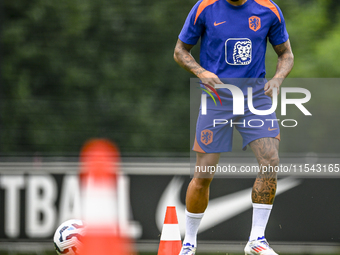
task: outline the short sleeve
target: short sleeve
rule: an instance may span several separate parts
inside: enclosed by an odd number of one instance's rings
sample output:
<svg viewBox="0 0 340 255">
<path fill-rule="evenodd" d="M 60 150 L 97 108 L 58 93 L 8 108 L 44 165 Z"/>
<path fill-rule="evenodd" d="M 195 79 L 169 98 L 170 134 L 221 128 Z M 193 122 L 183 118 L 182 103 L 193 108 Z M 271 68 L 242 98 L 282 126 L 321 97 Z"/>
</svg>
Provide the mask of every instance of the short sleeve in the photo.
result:
<svg viewBox="0 0 340 255">
<path fill-rule="evenodd" d="M 203 0 L 201 0 L 197 2 L 188 15 L 183 27 L 179 35 L 179 39 L 183 42 L 187 44 L 194 45 L 196 45 L 201 35 L 204 30 L 204 27 L 202 19 L 202 15 L 197 16 L 197 11 L 199 6 L 202 1 Z"/>
<path fill-rule="evenodd" d="M 289 37 L 286 27 L 285 21 L 282 13 L 279 7 L 276 4 L 276 7 L 280 15 L 281 20 L 277 17 L 275 17 L 275 20 L 270 28 L 268 36 L 270 42 L 273 46 L 281 44 L 287 41 Z"/>
</svg>

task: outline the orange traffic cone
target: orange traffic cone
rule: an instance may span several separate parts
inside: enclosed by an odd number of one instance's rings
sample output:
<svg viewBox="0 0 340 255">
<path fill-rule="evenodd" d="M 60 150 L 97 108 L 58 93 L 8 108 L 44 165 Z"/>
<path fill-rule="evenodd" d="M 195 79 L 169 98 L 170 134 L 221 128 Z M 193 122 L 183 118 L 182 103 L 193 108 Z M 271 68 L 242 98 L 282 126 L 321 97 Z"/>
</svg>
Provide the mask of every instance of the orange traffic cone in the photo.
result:
<svg viewBox="0 0 340 255">
<path fill-rule="evenodd" d="M 80 179 L 82 195 L 83 217 L 85 225 L 85 233 L 82 241 L 83 245 L 80 250 L 80 255 L 92 255 L 96 254 L 105 255 L 122 255 L 133 254 L 130 242 L 126 236 L 122 236 L 118 221 L 117 195 L 116 192 L 118 167 L 120 159 L 118 148 L 109 141 L 101 139 L 94 139 L 85 144 L 81 152 L 81 164 Z"/>
<path fill-rule="evenodd" d="M 164 223 L 162 230 L 159 247 L 158 251 L 158 255 L 178 255 L 180 251 L 182 246 L 180 233 L 175 206 L 168 206 L 166 212 Z"/>
</svg>

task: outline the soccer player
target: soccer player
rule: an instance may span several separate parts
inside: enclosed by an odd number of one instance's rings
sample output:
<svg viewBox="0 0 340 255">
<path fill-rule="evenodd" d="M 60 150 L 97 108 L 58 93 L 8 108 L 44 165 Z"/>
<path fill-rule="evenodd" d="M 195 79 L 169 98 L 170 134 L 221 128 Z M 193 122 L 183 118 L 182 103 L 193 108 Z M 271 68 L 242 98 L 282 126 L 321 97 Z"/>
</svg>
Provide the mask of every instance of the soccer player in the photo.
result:
<svg viewBox="0 0 340 255">
<path fill-rule="evenodd" d="M 294 59 L 285 25 L 285 21 L 281 11 L 277 5 L 270 0 L 199 0 L 190 12 L 181 31 L 175 48 L 174 59 L 179 65 L 199 78 L 202 82 L 201 87 L 213 92 L 216 84 L 232 84 L 239 87 L 247 99 L 247 87 L 252 86 L 253 104 L 255 109 L 262 110 L 270 109 L 272 104 L 271 99 L 273 93 L 279 93 L 279 87 L 290 72 L 293 66 Z M 200 112 L 197 123 L 195 140 L 193 150 L 197 152 L 196 165 L 201 167 L 216 166 L 219 161 L 220 153 L 232 151 L 232 143 L 233 125 L 213 125 L 213 119 L 225 119 L 239 123 L 235 126 L 242 136 L 244 150 L 249 144 L 260 166 L 277 166 L 279 162 L 278 152 L 280 136 L 279 128 L 275 113 L 267 115 L 254 115 L 245 103 L 244 115 L 233 115 L 232 93 L 228 89 L 217 89 L 222 101 L 222 105 L 215 105 L 208 95 L 207 100 L 207 114 Z M 275 171 L 267 172 L 258 172 L 251 195 L 253 206 L 252 226 L 249 240 L 244 250 L 246 254 L 277 255 L 266 240 L 264 234 L 275 196 L 277 180 Z M 209 187 L 213 177 L 213 173 L 196 172 L 188 187 L 186 195 L 186 231 L 182 249 L 179 255 L 195 255 L 198 229 L 209 199 Z M 274 77 L 268 82 L 265 78 L 265 55 L 267 43 L 268 38 L 278 56 L 277 67 Z M 191 49 L 198 41 L 201 37 L 200 60 L 199 65 L 190 53 Z M 249 125 L 252 119 L 262 120 L 264 125 Z"/>
</svg>

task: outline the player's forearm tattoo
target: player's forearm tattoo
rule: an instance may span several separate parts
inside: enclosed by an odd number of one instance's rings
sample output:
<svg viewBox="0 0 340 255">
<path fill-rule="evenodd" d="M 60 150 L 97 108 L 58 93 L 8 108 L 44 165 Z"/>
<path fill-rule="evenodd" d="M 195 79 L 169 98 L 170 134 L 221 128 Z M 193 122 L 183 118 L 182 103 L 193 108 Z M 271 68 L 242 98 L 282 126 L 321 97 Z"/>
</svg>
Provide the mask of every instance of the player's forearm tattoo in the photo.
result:
<svg viewBox="0 0 340 255">
<path fill-rule="evenodd" d="M 202 73 L 206 70 L 199 65 L 190 53 L 186 48 L 180 45 L 176 45 L 175 50 L 176 62 L 182 67 L 188 71 L 192 73 L 197 76 L 198 75 Z"/>
<path fill-rule="evenodd" d="M 258 174 L 253 187 L 252 194 L 252 199 L 253 203 L 273 204 L 275 196 L 276 190 L 277 180 L 276 173 L 273 168 L 279 164 L 278 149 L 279 141 L 274 138 L 261 138 L 250 143 L 250 147 L 251 147 L 258 161 L 261 170 Z"/>
<path fill-rule="evenodd" d="M 274 46 L 274 49 L 278 56 L 278 59 L 276 72 L 275 77 L 278 78 L 286 78 L 291 71 L 293 67 L 294 63 L 294 56 L 292 52 L 289 40 L 288 41 L 282 44 Z"/>
</svg>

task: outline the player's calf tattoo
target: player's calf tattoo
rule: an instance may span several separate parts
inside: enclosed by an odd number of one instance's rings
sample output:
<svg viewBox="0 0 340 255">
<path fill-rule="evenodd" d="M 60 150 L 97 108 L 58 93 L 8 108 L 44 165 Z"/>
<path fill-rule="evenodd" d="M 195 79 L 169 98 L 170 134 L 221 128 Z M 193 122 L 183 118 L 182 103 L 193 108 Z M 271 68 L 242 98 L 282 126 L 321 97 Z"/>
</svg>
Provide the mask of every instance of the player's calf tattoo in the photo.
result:
<svg viewBox="0 0 340 255">
<path fill-rule="evenodd" d="M 278 150 L 279 142 L 276 138 L 262 138 L 254 141 L 249 144 L 255 155 L 258 161 L 260 167 L 260 171 L 257 176 L 255 182 L 253 186 L 252 195 L 252 199 L 253 203 L 272 204 L 274 201 L 276 191 L 277 181 L 277 175 L 273 168 L 279 164 Z"/>
<path fill-rule="evenodd" d="M 257 177 L 254 184 L 252 192 L 252 199 L 253 203 L 269 204 L 273 204 L 275 196 L 276 190 L 277 179 L 275 178 L 270 178 L 268 179 L 260 177 L 261 178 Z"/>
</svg>

